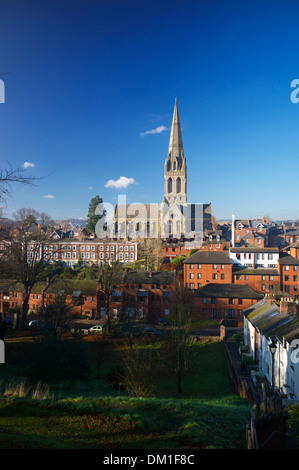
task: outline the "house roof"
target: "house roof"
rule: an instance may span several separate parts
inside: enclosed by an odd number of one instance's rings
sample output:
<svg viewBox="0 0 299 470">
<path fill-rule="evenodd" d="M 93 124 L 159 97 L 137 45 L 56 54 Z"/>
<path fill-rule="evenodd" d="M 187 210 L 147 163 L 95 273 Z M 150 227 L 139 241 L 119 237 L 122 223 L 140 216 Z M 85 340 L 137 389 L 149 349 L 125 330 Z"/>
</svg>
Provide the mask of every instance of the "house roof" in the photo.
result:
<svg viewBox="0 0 299 470">
<path fill-rule="evenodd" d="M 263 296 L 257 292 L 247 285 L 231 284 L 214 283 L 210 283 L 196 290 L 195 294 L 200 297 L 228 298 L 256 299 L 257 300 L 262 298 Z"/>
<path fill-rule="evenodd" d="M 241 275 L 274 275 L 278 276 L 279 274 L 278 269 L 272 268 L 248 268 L 240 269 L 236 268 L 234 269 L 233 270 L 233 274 L 236 275 L 236 274 Z"/>
<path fill-rule="evenodd" d="M 158 284 L 160 285 L 165 284 L 172 284 L 175 279 L 175 270 L 164 270 L 166 271 L 152 272 L 151 274 L 147 271 L 129 271 L 124 282 L 131 284 L 147 284 L 151 285 Z"/>
<path fill-rule="evenodd" d="M 291 341 L 292 339 L 299 338 L 299 318 L 296 314 L 295 307 L 294 308 L 294 312 L 290 313 L 280 311 L 280 303 L 275 301 L 270 302 L 263 299 L 263 300 L 245 310 L 244 315 L 253 326 L 257 330 L 266 337 L 278 339 L 282 341 L 284 337 L 287 341 Z"/>
<path fill-rule="evenodd" d="M 247 252 L 256 253 L 278 253 L 279 251 L 279 249 L 274 247 L 269 248 L 243 247 L 239 247 L 237 248 L 230 248 L 230 252 L 235 253 L 249 253 Z"/>
<path fill-rule="evenodd" d="M 278 259 L 280 265 L 299 265 L 299 261 L 298 259 L 283 252 L 284 253 L 280 253 L 280 254 L 279 261 Z"/>
<path fill-rule="evenodd" d="M 228 251 L 198 251 L 192 255 L 185 260 L 184 259 L 184 264 L 232 264 Z"/>
<path fill-rule="evenodd" d="M 45 293 L 57 293 L 63 291 L 68 295 L 75 295 L 74 292 L 80 292 L 84 295 L 96 295 L 98 282 L 97 280 L 79 280 L 73 279 L 75 280 L 61 279 L 57 278 L 52 282 L 50 284 L 47 288 Z"/>
</svg>

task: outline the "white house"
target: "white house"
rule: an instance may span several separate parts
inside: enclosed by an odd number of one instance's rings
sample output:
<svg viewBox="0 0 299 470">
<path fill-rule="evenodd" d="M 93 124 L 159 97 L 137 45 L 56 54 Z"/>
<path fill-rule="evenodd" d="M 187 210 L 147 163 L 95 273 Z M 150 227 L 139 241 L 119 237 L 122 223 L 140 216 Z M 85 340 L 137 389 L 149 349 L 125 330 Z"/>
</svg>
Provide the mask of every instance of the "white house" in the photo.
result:
<svg viewBox="0 0 299 470">
<path fill-rule="evenodd" d="M 278 248 L 262 248 L 242 247 L 237 248 L 230 248 L 230 255 L 232 262 L 234 266 L 242 267 L 263 268 L 277 268 L 279 256 L 279 252 Z"/>
<path fill-rule="evenodd" d="M 244 311 L 244 340 L 249 349 L 249 353 L 270 384 L 282 393 L 292 399 L 299 400 L 299 317 L 299 302 L 288 298 L 277 300 L 268 296 Z"/>
</svg>

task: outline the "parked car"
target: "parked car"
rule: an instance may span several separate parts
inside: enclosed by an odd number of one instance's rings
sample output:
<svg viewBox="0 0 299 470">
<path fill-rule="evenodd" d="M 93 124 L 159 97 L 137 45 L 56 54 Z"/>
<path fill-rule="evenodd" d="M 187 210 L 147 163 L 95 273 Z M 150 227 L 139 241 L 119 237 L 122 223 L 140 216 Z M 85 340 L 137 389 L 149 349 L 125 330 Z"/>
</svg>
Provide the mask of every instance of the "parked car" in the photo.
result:
<svg viewBox="0 0 299 470">
<path fill-rule="evenodd" d="M 105 329 L 105 325 L 95 325 L 90 328 L 89 328 L 88 332 L 89 334 L 93 334 L 102 333 Z"/>
<path fill-rule="evenodd" d="M 28 325 L 30 326 L 28 327 L 35 328 L 36 328 L 40 326 L 40 324 L 39 320 L 34 320 L 30 321 Z"/>
<path fill-rule="evenodd" d="M 148 327 L 150 328 L 145 328 L 144 332 L 147 334 L 160 335 L 162 335 L 162 332 L 156 329 L 152 328 Z"/>
</svg>

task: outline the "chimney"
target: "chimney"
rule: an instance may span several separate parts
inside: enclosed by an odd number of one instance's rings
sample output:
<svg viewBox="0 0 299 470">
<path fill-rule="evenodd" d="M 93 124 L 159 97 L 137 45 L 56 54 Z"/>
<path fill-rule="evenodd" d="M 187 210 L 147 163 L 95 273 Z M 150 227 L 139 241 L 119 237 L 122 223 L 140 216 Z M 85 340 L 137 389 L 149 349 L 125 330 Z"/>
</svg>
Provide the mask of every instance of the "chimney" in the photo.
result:
<svg viewBox="0 0 299 470">
<path fill-rule="evenodd" d="M 292 300 L 292 299 L 287 298 L 285 299 L 281 299 L 280 304 L 280 313 L 284 313 L 288 314 L 295 313 L 299 312 L 299 309 L 296 308 L 299 307 L 299 305 L 295 305 L 295 304 Z"/>
<path fill-rule="evenodd" d="M 235 215 L 233 212 L 232 217 L 231 233 L 231 237 L 232 247 L 234 247 L 235 243 Z"/>
</svg>

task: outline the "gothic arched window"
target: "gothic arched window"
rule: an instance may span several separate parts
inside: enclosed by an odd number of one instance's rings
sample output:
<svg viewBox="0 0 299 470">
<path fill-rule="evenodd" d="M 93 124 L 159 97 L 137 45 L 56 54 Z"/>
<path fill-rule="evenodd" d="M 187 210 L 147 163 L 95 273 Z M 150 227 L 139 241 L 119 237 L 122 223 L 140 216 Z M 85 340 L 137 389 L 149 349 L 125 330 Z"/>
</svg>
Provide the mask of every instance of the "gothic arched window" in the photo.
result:
<svg viewBox="0 0 299 470">
<path fill-rule="evenodd" d="M 181 192 L 181 178 L 179 178 L 181 177 L 177 178 L 176 185 L 176 192 L 179 193 Z"/>
<path fill-rule="evenodd" d="M 171 169 L 171 163 L 170 159 L 168 159 L 167 164 L 167 171 L 170 171 Z"/>
<path fill-rule="evenodd" d="M 172 191 L 172 178 L 168 178 L 168 193 L 171 193 Z"/>
<path fill-rule="evenodd" d="M 174 160 L 173 165 L 173 170 L 176 170 L 177 168 L 177 164 L 176 160 Z"/>
</svg>

